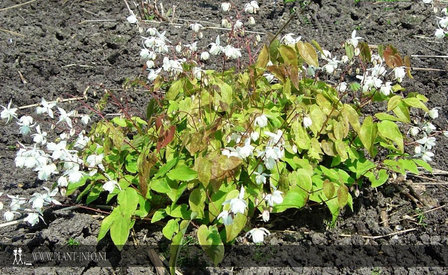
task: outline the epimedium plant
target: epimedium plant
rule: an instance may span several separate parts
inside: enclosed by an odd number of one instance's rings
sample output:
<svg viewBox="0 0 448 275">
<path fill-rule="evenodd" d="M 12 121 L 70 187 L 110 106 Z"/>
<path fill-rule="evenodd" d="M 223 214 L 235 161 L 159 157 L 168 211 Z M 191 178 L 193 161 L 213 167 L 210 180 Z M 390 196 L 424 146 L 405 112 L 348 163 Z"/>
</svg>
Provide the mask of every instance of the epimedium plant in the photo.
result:
<svg viewBox="0 0 448 275">
<path fill-rule="evenodd" d="M 366 88 L 356 82 L 343 87 L 336 87 L 307 74 L 310 69 L 319 67 L 318 55 L 329 61 L 324 70 L 331 70 L 330 66 L 337 66 L 315 41 L 311 43 L 299 41 L 286 45 L 274 40 L 271 44 L 263 47 L 256 62 L 240 72 L 203 70 L 199 78 L 192 70 L 194 64 L 182 63 L 182 73 L 168 80 L 158 75 L 151 87 L 152 94 L 166 92 L 163 98 L 153 96 L 148 105 L 146 117 L 125 116 L 97 122 L 91 129 L 88 143 L 81 153 L 91 172 L 77 182 L 69 183 L 67 190 L 68 196 L 80 189 L 77 199 L 92 203 L 107 191 L 107 202 L 116 205 L 111 213 L 103 220 L 98 239 L 104 238 L 108 232 L 115 245 L 120 248 L 125 244 L 136 219 L 150 219 L 152 223 L 165 220 L 163 235 L 172 241 L 170 262 L 173 268 L 185 233 L 191 224 L 197 227 L 197 240 L 216 265 L 224 258 L 224 244 L 231 244 L 244 231 L 258 244 L 270 232 L 263 228 L 250 229 L 254 217 L 260 217 L 265 222 L 269 222 L 271 214 L 278 214 L 292 208 L 300 209 L 310 202 L 326 205 L 331 213 L 333 224 L 344 207 L 353 208 L 353 194 L 367 182 L 373 187 L 382 186 L 392 174 L 418 173 L 419 166 L 431 171 L 428 163 L 406 152 L 406 125 L 411 122 L 410 109 L 414 108 L 429 112 L 425 104 L 427 99 L 419 93 L 404 93 L 404 88 L 397 84 L 392 86 L 390 82 L 380 90 L 373 84 Z M 356 43 L 345 43 L 345 50 L 349 62 L 359 62 L 365 67 L 377 63 L 367 43 L 358 41 L 355 32 L 352 38 Z M 379 58 L 394 70 L 409 68 L 409 59 L 401 57 L 395 47 L 379 47 Z M 387 104 L 387 111 L 373 114 L 366 111 L 366 106 L 377 102 Z M 366 71 L 362 84 L 369 82 Z"/>
</svg>

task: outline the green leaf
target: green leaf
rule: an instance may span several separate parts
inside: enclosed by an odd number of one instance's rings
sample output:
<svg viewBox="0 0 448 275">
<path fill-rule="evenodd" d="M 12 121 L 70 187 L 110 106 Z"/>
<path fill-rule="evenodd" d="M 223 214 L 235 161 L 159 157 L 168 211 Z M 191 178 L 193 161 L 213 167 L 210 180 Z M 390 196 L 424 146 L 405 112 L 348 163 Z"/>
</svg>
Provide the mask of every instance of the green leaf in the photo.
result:
<svg viewBox="0 0 448 275">
<path fill-rule="evenodd" d="M 306 63 L 315 67 L 319 67 L 317 54 L 314 48 L 310 43 L 306 42 L 299 41 L 296 45 L 299 53 L 301 57 L 305 60 Z"/>
<path fill-rule="evenodd" d="M 111 120 L 114 124 L 115 124 L 121 127 L 127 127 L 127 124 L 126 119 L 125 119 L 121 117 L 116 117 Z"/>
<path fill-rule="evenodd" d="M 158 192 L 158 193 L 165 194 L 171 191 L 172 190 L 168 183 L 166 178 L 161 178 L 159 179 L 151 180 L 150 185 L 151 190 Z"/>
<path fill-rule="evenodd" d="M 409 123 L 411 122 L 410 118 L 409 107 L 402 101 L 401 101 L 393 111 L 400 121 L 404 122 Z"/>
<path fill-rule="evenodd" d="M 342 111 L 342 113 L 343 117 L 347 120 L 355 131 L 355 132 L 359 133 L 361 127 L 360 124 L 359 120 L 359 116 L 355 109 L 351 106 L 347 104 L 344 104 Z"/>
<path fill-rule="evenodd" d="M 182 245 L 182 241 L 185 234 L 191 221 L 192 220 L 183 220 L 180 225 L 179 232 L 173 237 L 170 248 L 170 258 L 169 262 L 170 270 L 171 275 L 175 275 L 177 261 Z"/>
<path fill-rule="evenodd" d="M 336 140 L 335 143 L 335 148 L 337 152 L 340 157 L 342 162 L 343 162 L 348 158 L 347 147 L 346 143 L 344 141 L 340 140 Z"/>
<path fill-rule="evenodd" d="M 137 191 L 133 188 L 129 187 L 124 190 L 123 190 L 119 193 L 117 198 L 119 206 L 121 211 L 125 216 L 130 218 L 134 213 L 136 209 L 138 204 L 139 198 Z"/>
<path fill-rule="evenodd" d="M 326 198 L 328 199 L 332 199 L 334 195 L 335 191 L 334 183 L 333 183 L 326 179 L 323 183 L 323 192 Z"/>
<path fill-rule="evenodd" d="M 358 45 L 358 46 L 360 50 L 360 54 L 363 60 L 368 63 L 371 61 L 371 52 L 368 43 L 364 42 L 360 42 Z"/>
<path fill-rule="evenodd" d="M 378 171 L 376 175 L 374 174 L 376 173 L 369 171 L 371 172 L 366 173 L 365 175 L 369 180 L 371 183 L 371 187 L 374 188 L 378 187 L 382 185 L 386 182 L 389 177 L 387 170 L 383 169 L 382 169 Z"/>
<path fill-rule="evenodd" d="M 165 210 L 168 215 L 172 217 L 177 218 L 189 219 L 191 215 L 191 210 L 188 209 L 188 205 L 184 204 L 181 204 L 179 205 L 174 204 L 170 206 L 167 206 Z"/>
<path fill-rule="evenodd" d="M 226 242 L 230 242 L 234 240 L 244 228 L 246 224 L 248 219 L 246 215 L 247 215 L 247 209 L 245 214 L 237 213 L 235 216 L 231 225 L 226 225 L 225 228 L 226 238 Z"/>
<path fill-rule="evenodd" d="M 162 230 L 163 235 L 168 239 L 171 240 L 174 234 L 176 234 L 179 230 L 179 219 L 173 219 L 169 220 Z"/>
<path fill-rule="evenodd" d="M 356 174 L 356 178 L 358 179 L 368 171 L 376 167 L 375 163 L 372 162 L 372 161 L 365 159 L 355 160 Z"/>
<path fill-rule="evenodd" d="M 156 100 L 153 98 L 151 98 L 147 106 L 146 113 L 146 118 L 149 120 L 153 115 L 157 113 L 159 108 L 158 107 Z"/>
<path fill-rule="evenodd" d="M 399 95 L 398 95 L 391 97 L 388 101 L 388 105 L 387 110 L 388 112 L 396 108 L 401 101 L 402 101 L 402 97 Z"/>
<path fill-rule="evenodd" d="M 311 105 L 310 108 L 310 117 L 312 121 L 312 125 L 310 127 L 311 131 L 313 132 L 315 136 L 319 133 L 326 119 L 326 115 L 325 114 L 320 108 L 318 105 Z"/>
<path fill-rule="evenodd" d="M 110 228 L 110 232 L 111 238 L 116 247 L 121 251 L 126 242 L 128 238 L 130 231 L 132 223 L 130 217 L 126 217 L 121 212 L 121 217 L 116 218 L 112 224 Z"/>
<path fill-rule="evenodd" d="M 345 49 L 347 57 L 351 60 L 352 58 L 353 60 L 354 54 L 354 49 L 353 45 L 352 45 L 349 43 L 345 43 Z"/>
<path fill-rule="evenodd" d="M 299 209 L 305 206 L 306 203 L 308 199 L 308 192 L 302 189 L 297 186 L 295 186 L 290 188 L 290 189 L 285 195 L 281 204 L 274 205 L 272 212 L 275 213 L 279 213 L 291 208 L 295 208 Z"/>
<path fill-rule="evenodd" d="M 257 59 L 256 66 L 258 68 L 265 68 L 267 64 L 269 61 L 269 51 L 266 45 L 264 45 Z"/>
<path fill-rule="evenodd" d="M 154 213 L 152 217 L 151 222 L 152 223 L 154 223 L 163 219 L 168 216 L 167 215 L 165 209 L 159 209 L 155 212 Z"/>
<path fill-rule="evenodd" d="M 154 176 L 154 178 L 157 178 L 162 177 L 176 165 L 179 159 L 180 158 L 176 158 L 178 157 L 174 158 L 162 166 Z"/>
<path fill-rule="evenodd" d="M 126 170 L 130 173 L 135 173 L 138 171 L 137 167 L 137 163 L 138 155 L 132 154 L 128 154 L 125 159 L 125 166 Z"/>
<path fill-rule="evenodd" d="M 384 120 L 397 121 L 402 121 L 401 119 L 394 116 L 386 113 L 380 112 L 381 113 L 377 113 L 376 112 L 375 117 L 378 119 L 382 121 Z"/>
<path fill-rule="evenodd" d="M 419 99 L 415 97 L 409 97 L 411 98 L 407 98 L 403 99 L 403 102 L 407 105 L 411 107 L 418 108 L 424 110 L 425 112 L 429 112 L 429 110 L 423 102 Z"/>
<path fill-rule="evenodd" d="M 426 162 L 421 159 L 413 159 L 414 162 L 419 166 L 430 172 L 432 172 L 432 167 Z"/>
<path fill-rule="evenodd" d="M 398 162 L 401 163 L 403 168 L 408 171 L 417 175 L 419 174 L 418 168 L 416 164 L 413 160 L 409 159 L 399 159 Z"/>
<path fill-rule="evenodd" d="M 347 204 L 348 200 L 348 189 L 346 185 L 344 184 L 342 184 L 338 189 L 337 194 L 337 198 L 339 207 L 342 208 Z"/>
<path fill-rule="evenodd" d="M 285 64 L 289 64 L 296 65 L 297 67 L 298 61 L 298 60 L 296 52 L 290 47 L 285 45 L 281 45 L 278 49 L 279 52 L 282 57 Z"/>
<path fill-rule="evenodd" d="M 340 209 L 339 207 L 338 200 L 337 198 L 333 198 L 335 199 L 326 200 L 325 203 L 329 209 L 332 215 L 332 221 L 331 225 L 334 225 L 338 216 L 339 216 Z"/>
<path fill-rule="evenodd" d="M 375 150 L 374 146 L 375 140 L 377 136 L 377 127 L 375 123 L 373 121 L 373 117 L 369 116 L 365 118 L 361 128 L 360 131 L 359 135 L 360 139 L 364 146 L 368 151 L 371 156 L 375 156 Z"/>
<path fill-rule="evenodd" d="M 204 157 L 198 157 L 195 162 L 195 168 L 198 174 L 198 179 L 203 185 L 205 189 L 208 185 L 210 181 L 211 177 L 212 163 L 208 158 Z"/>
<path fill-rule="evenodd" d="M 195 212 L 197 212 L 197 217 L 201 220 L 204 216 L 204 212 L 206 196 L 205 190 L 201 188 L 196 188 L 190 193 L 189 200 L 190 209 Z"/>
<path fill-rule="evenodd" d="M 190 181 L 197 178 L 197 172 L 190 168 L 185 165 L 182 165 L 178 166 L 174 169 L 168 172 L 167 175 L 171 180 L 186 181 Z"/>
<path fill-rule="evenodd" d="M 97 241 L 99 241 L 104 238 L 107 233 L 117 217 L 119 218 L 117 214 L 119 212 L 114 209 L 114 211 L 102 221 L 100 229 L 98 234 Z"/>
<path fill-rule="evenodd" d="M 102 185 L 96 184 L 91 188 L 91 189 L 86 199 L 86 204 L 89 204 L 97 199 L 103 190 Z"/>
<path fill-rule="evenodd" d="M 220 235 L 215 225 L 210 226 L 208 229 L 206 225 L 201 225 L 198 230 L 197 233 L 199 243 L 202 247 L 206 253 L 212 260 L 215 266 L 216 266 L 223 260 L 224 256 L 224 246 L 221 239 Z"/>
<path fill-rule="evenodd" d="M 382 121 L 377 124 L 378 130 L 379 135 L 385 139 L 393 141 L 398 146 L 398 150 L 402 153 L 404 152 L 404 146 L 403 137 L 398 127 L 394 122 L 386 120 Z"/>
<path fill-rule="evenodd" d="M 179 93 L 183 93 L 183 91 L 184 79 L 182 78 L 174 82 L 173 82 L 165 96 L 166 99 L 169 100 L 174 100 L 177 96 Z"/>
</svg>

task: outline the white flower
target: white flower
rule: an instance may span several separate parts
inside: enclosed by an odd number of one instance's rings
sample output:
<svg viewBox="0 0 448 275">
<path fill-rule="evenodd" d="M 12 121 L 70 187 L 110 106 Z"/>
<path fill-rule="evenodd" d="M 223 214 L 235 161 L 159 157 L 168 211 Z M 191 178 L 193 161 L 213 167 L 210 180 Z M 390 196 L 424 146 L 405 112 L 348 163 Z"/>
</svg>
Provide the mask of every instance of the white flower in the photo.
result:
<svg viewBox="0 0 448 275">
<path fill-rule="evenodd" d="M 254 142 L 258 140 L 259 136 L 259 132 L 255 131 L 253 131 L 250 135 L 250 137 Z"/>
<path fill-rule="evenodd" d="M 15 211 L 20 209 L 22 204 L 25 204 L 26 201 L 25 198 L 22 198 L 18 196 L 15 196 L 7 195 L 11 200 L 10 207 L 11 211 Z"/>
<path fill-rule="evenodd" d="M 263 75 L 269 83 L 271 83 L 275 81 L 275 76 L 272 74 L 268 73 L 264 73 Z"/>
<path fill-rule="evenodd" d="M 434 131 L 436 130 L 436 128 L 432 123 L 428 122 L 427 122 L 422 128 L 425 132 L 429 134 Z"/>
<path fill-rule="evenodd" d="M 281 42 L 287 45 L 293 45 L 300 41 L 301 40 L 301 36 L 299 36 L 296 38 L 292 37 L 295 35 L 293 33 L 289 33 L 282 37 Z"/>
<path fill-rule="evenodd" d="M 176 45 L 175 49 L 177 53 L 181 53 L 182 49 L 182 47 L 179 43 L 178 45 Z"/>
<path fill-rule="evenodd" d="M 277 190 L 276 190 L 271 194 L 269 194 L 265 196 L 265 199 L 269 206 L 271 206 L 271 207 L 277 204 L 281 204 L 283 201 L 282 192 Z"/>
<path fill-rule="evenodd" d="M 445 137 L 448 137 L 448 131 L 444 131 L 443 134 Z"/>
<path fill-rule="evenodd" d="M 227 226 L 232 224 L 233 223 L 233 219 L 231 214 L 227 210 L 223 210 L 218 216 L 217 219 L 218 219 L 222 218 L 223 224 Z"/>
<path fill-rule="evenodd" d="M 391 86 L 391 82 L 386 82 L 385 85 L 380 88 L 380 91 L 383 95 L 388 96 L 391 92 L 392 88 Z"/>
<path fill-rule="evenodd" d="M 49 164 L 39 167 L 35 170 L 38 170 L 38 179 L 46 181 L 50 178 L 52 174 L 56 174 L 58 173 L 56 165 L 53 163 Z"/>
<path fill-rule="evenodd" d="M 222 4 L 221 2 L 221 8 L 223 12 L 227 12 L 230 8 L 231 7 L 231 3 L 227 2 L 223 2 Z"/>
<path fill-rule="evenodd" d="M 109 193 L 113 192 L 113 191 L 118 184 L 118 182 L 114 180 L 110 180 L 108 181 L 102 186 L 104 190 L 109 192 Z"/>
<path fill-rule="evenodd" d="M 425 151 L 422 156 L 422 160 L 423 160 L 427 162 L 431 162 L 433 157 L 434 157 L 434 153 L 433 153 L 429 151 Z"/>
<path fill-rule="evenodd" d="M 439 114 L 438 116 L 438 110 L 435 108 L 431 109 L 427 114 L 433 119 L 434 119 L 438 118 Z"/>
<path fill-rule="evenodd" d="M 243 23 L 239 20 L 237 20 L 234 25 L 234 29 L 237 30 L 241 29 L 243 27 Z"/>
<path fill-rule="evenodd" d="M 254 148 L 255 147 L 250 144 L 251 139 L 249 138 L 247 138 L 243 147 L 237 147 L 236 150 L 240 158 L 244 159 L 252 155 Z"/>
<path fill-rule="evenodd" d="M 402 67 L 398 67 L 394 68 L 395 78 L 398 82 L 401 82 L 405 75 L 405 71 L 404 66 L 400 66 Z"/>
<path fill-rule="evenodd" d="M 203 26 L 201 24 L 195 23 L 193 24 L 191 24 L 190 27 L 193 31 L 197 33 L 201 30 Z"/>
<path fill-rule="evenodd" d="M 209 59 L 210 55 L 207 51 L 205 51 L 201 53 L 200 58 L 200 59 L 205 61 Z"/>
<path fill-rule="evenodd" d="M 356 34 L 356 30 L 353 30 L 353 31 L 351 35 L 351 39 L 348 40 L 349 43 L 353 45 L 354 48 L 356 48 L 359 42 L 362 38 L 363 37 L 357 37 Z"/>
<path fill-rule="evenodd" d="M 245 202 L 243 198 L 244 196 L 244 187 L 241 187 L 240 193 L 239 194 L 237 198 L 230 199 L 223 202 L 222 205 L 230 204 L 230 211 L 235 214 L 239 213 L 244 214 L 247 207 L 247 205 L 246 200 Z"/>
<path fill-rule="evenodd" d="M 82 114 L 81 121 L 84 125 L 87 125 L 89 123 L 90 119 L 91 119 L 89 115 L 85 114 L 83 116 Z"/>
<path fill-rule="evenodd" d="M 252 14 L 257 12 L 259 9 L 258 2 L 256 1 L 252 1 L 249 3 L 245 4 L 244 8 L 244 12 Z"/>
<path fill-rule="evenodd" d="M 409 131 L 411 135 L 412 136 L 414 137 L 418 135 L 416 134 L 418 134 L 420 130 L 419 128 L 414 126 L 415 127 L 412 127 Z"/>
<path fill-rule="evenodd" d="M 156 28 L 148 28 L 146 32 L 150 34 L 151 36 L 155 36 L 158 32 Z"/>
<path fill-rule="evenodd" d="M 75 144 L 74 145 L 75 148 L 83 149 L 87 144 L 89 140 L 89 138 L 83 135 L 83 133 L 81 132 L 76 140 Z"/>
<path fill-rule="evenodd" d="M 22 116 L 19 120 L 18 125 L 20 125 L 20 133 L 23 135 L 27 135 L 31 131 L 31 127 L 33 127 L 32 122 L 33 124 L 33 118 L 30 116 Z"/>
<path fill-rule="evenodd" d="M 322 69 L 329 74 L 331 74 L 337 69 L 339 61 L 335 59 L 337 58 L 332 58 L 334 59 L 329 60 L 327 64 L 325 65 L 324 65 Z"/>
<path fill-rule="evenodd" d="M 68 185 L 68 181 L 66 177 L 65 176 L 61 176 L 61 178 L 60 176 L 57 182 L 59 187 L 67 187 Z"/>
<path fill-rule="evenodd" d="M 131 15 L 127 17 L 127 21 L 131 24 L 133 24 L 137 23 L 137 16 L 136 18 L 135 14 L 131 13 Z"/>
<path fill-rule="evenodd" d="M 444 17 L 446 18 L 440 18 L 439 25 L 443 28 L 447 28 L 448 26 L 448 17 Z"/>
<path fill-rule="evenodd" d="M 256 176 L 255 180 L 258 185 L 262 184 L 266 184 L 266 179 L 271 175 L 269 174 L 263 173 L 263 169 L 262 165 L 260 165 L 257 167 L 257 171 L 254 172 L 254 173 Z"/>
<path fill-rule="evenodd" d="M 39 219 L 39 214 L 37 213 L 29 213 L 27 217 L 23 220 L 28 223 L 33 226 L 38 223 Z"/>
<path fill-rule="evenodd" d="M 12 221 L 14 218 L 14 213 L 11 211 L 7 211 L 4 213 L 4 217 L 6 221 Z"/>
<path fill-rule="evenodd" d="M 86 162 L 90 168 L 96 167 L 97 166 L 101 164 L 104 157 L 104 154 L 100 154 L 98 155 L 92 154 L 87 157 Z"/>
<path fill-rule="evenodd" d="M 237 149 L 226 147 L 228 148 L 223 149 L 222 154 L 223 155 L 227 156 L 228 158 L 232 157 L 236 157 L 240 158 L 240 156 L 236 150 Z"/>
<path fill-rule="evenodd" d="M 156 70 L 152 69 L 150 71 L 147 78 L 148 78 L 148 80 L 152 82 L 158 77 L 160 72 L 162 68 L 160 68 Z"/>
<path fill-rule="evenodd" d="M 228 45 L 223 49 L 225 56 L 232 59 L 236 59 L 242 56 L 241 53 L 240 49 L 234 47 L 230 45 Z"/>
<path fill-rule="evenodd" d="M 432 3 L 433 0 L 424 0 L 422 1 L 426 4 Z"/>
<path fill-rule="evenodd" d="M 337 88 L 337 91 L 341 92 L 345 92 L 347 88 L 347 83 L 345 82 L 341 82 L 341 83 L 337 85 L 336 90 Z"/>
<path fill-rule="evenodd" d="M 309 116 L 305 116 L 303 119 L 303 125 L 305 128 L 309 128 L 312 124 L 312 120 Z"/>
<path fill-rule="evenodd" d="M 196 52 L 197 50 L 197 42 L 195 42 L 191 44 L 187 44 L 184 46 L 189 48 L 191 52 Z"/>
<path fill-rule="evenodd" d="M 278 144 L 281 139 L 283 135 L 283 131 L 282 130 L 278 130 L 276 134 L 272 133 L 268 131 L 265 131 L 265 134 L 270 137 L 270 139 L 268 143 L 268 146 L 273 146 Z"/>
<path fill-rule="evenodd" d="M 270 218 L 270 213 L 266 208 L 262 213 L 262 218 L 264 222 L 268 222 Z"/>
<path fill-rule="evenodd" d="M 343 55 L 341 59 L 341 62 L 344 63 L 348 63 L 349 61 L 349 60 L 348 56 L 344 55 Z"/>
<path fill-rule="evenodd" d="M 6 123 L 10 123 L 8 122 L 13 118 L 17 118 L 16 112 L 17 110 L 17 108 L 11 108 L 12 101 L 10 101 L 7 107 L 2 106 L 0 107 L 3 107 L 3 110 L 0 115 L 2 119 L 6 119 L 7 120 Z"/>
<path fill-rule="evenodd" d="M 150 51 L 148 49 L 144 48 L 140 51 L 140 57 L 143 59 L 149 59 Z"/>
<path fill-rule="evenodd" d="M 228 29 L 232 27 L 232 25 L 228 20 L 224 18 L 223 20 L 222 18 L 221 25 L 223 28 L 228 28 Z"/>
<path fill-rule="evenodd" d="M 220 46 L 220 39 L 219 35 L 218 35 L 215 41 L 215 43 L 211 43 L 210 46 L 211 46 L 209 52 L 213 55 L 217 55 L 223 52 L 223 48 L 224 47 Z"/>
<path fill-rule="evenodd" d="M 436 138 L 434 137 L 426 137 L 426 136 L 422 138 L 416 141 L 416 142 L 421 144 L 425 146 L 425 148 L 430 150 L 431 149 L 436 145 Z"/>
<path fill-rule="evenodd" d="M 70 118 L 74 113 L 74 111 L 72 111 L 68 113 L 63 109 L 59 107 L 58 108 L 58 109 L 60 113 L 59 121 L 55 124 L 58 124 L 62 122 L 66 122 L 67 125 L 71 128 L 73 127 L 72 124 L 71 118 Z"/>
<path fill-rule="evenodd" d="M 248 22 L 249 25 L 255 25 L 256 23 L 254 17 L 250 16 L 252 17 L 249 17 Z"/>
<path fill-rule="evenodd" d="M 152 60 L 148 60 L 147 62 L 146 60 L 146 65 L 147 69 L 152 69 L 155 65 L 154 61 Z"/>
<path fill-rule="evenodd" d="M 264 236 L 269 235 L 270 235 L 270 232 L 266 229 L 262 227 L 260 228 L 255 228 L 249 231 L 245 234 L 245 237 L 250 236 L 252 239 L 254 243 L 262 243 L 264 240 Z"/>
<path fill-rule="evenodd" d="M 422 153 L 423 149 L 421 145 L 417 145 L 414 149 L 414 151 L 416 155 L 420 155 Z"/>
<path fill-rule="evenodd" d="M 267 126 L 268 120 L 266 116 L 267 115 L 262 114 L 261 115 L 256 117 L 254 121 L 254 125 L 257 127 L 258 127 L 262 128 Z"/>
<path fill-rule="evenodd" d="M 41 103 L 42 107 L 38 107 L 36 108 L 36 112 L 37 114 L 48 113 L 49 117 L 52 118 L 54 117 L 53 113 L 52 108 L 56 106 L 56 103 L 49 103 L 43 98 L 42 97 Z"/>
<path fill-rule="evenodd" d="M 79 172 L 79 167 L 75 167 L 72 169 L 70 169 L 65 172 L 64 175 L 68 176 L 68 182 L 71 183 L 75 183 L 79 182 L 84 175 L 84 173 L 80 171 Z"/>
<path fill-rule="evenodd" d="M 199 67 L 193 67 L 192 70 L 192 72 L 196 79 L 200 80 L 202 77 L 203 70 Z"/>
</svg>

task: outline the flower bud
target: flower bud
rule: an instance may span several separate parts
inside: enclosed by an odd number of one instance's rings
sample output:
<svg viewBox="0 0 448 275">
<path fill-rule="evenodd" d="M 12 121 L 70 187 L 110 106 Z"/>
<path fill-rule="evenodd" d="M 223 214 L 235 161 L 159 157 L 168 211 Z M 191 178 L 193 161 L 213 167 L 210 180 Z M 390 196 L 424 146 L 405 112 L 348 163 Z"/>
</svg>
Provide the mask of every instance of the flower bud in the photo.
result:
<svg viewBox="0 0 448 275">
<path fill-rule="evenodd" d="M 255 25 L 256 23 L 254 17 L 250 16 L 252 17 L 249 17 L 248 22 L 249 25 Z"/>
</svg>

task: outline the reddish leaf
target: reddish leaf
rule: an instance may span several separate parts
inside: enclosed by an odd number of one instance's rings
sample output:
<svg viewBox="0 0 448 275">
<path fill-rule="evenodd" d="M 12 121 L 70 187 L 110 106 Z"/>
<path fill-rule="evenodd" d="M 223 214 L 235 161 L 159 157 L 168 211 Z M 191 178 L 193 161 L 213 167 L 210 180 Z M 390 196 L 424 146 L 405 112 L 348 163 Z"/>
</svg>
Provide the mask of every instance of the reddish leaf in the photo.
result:
<svg viewBox="0 0 448 275">
<path fill-rule="evenodd" d="M 391 46 L 387 46 L 383 53 L 386 64 L 391 68 L 399 67 L 403 66 L 403 61 L 397 50 Z"/>
</svg>

